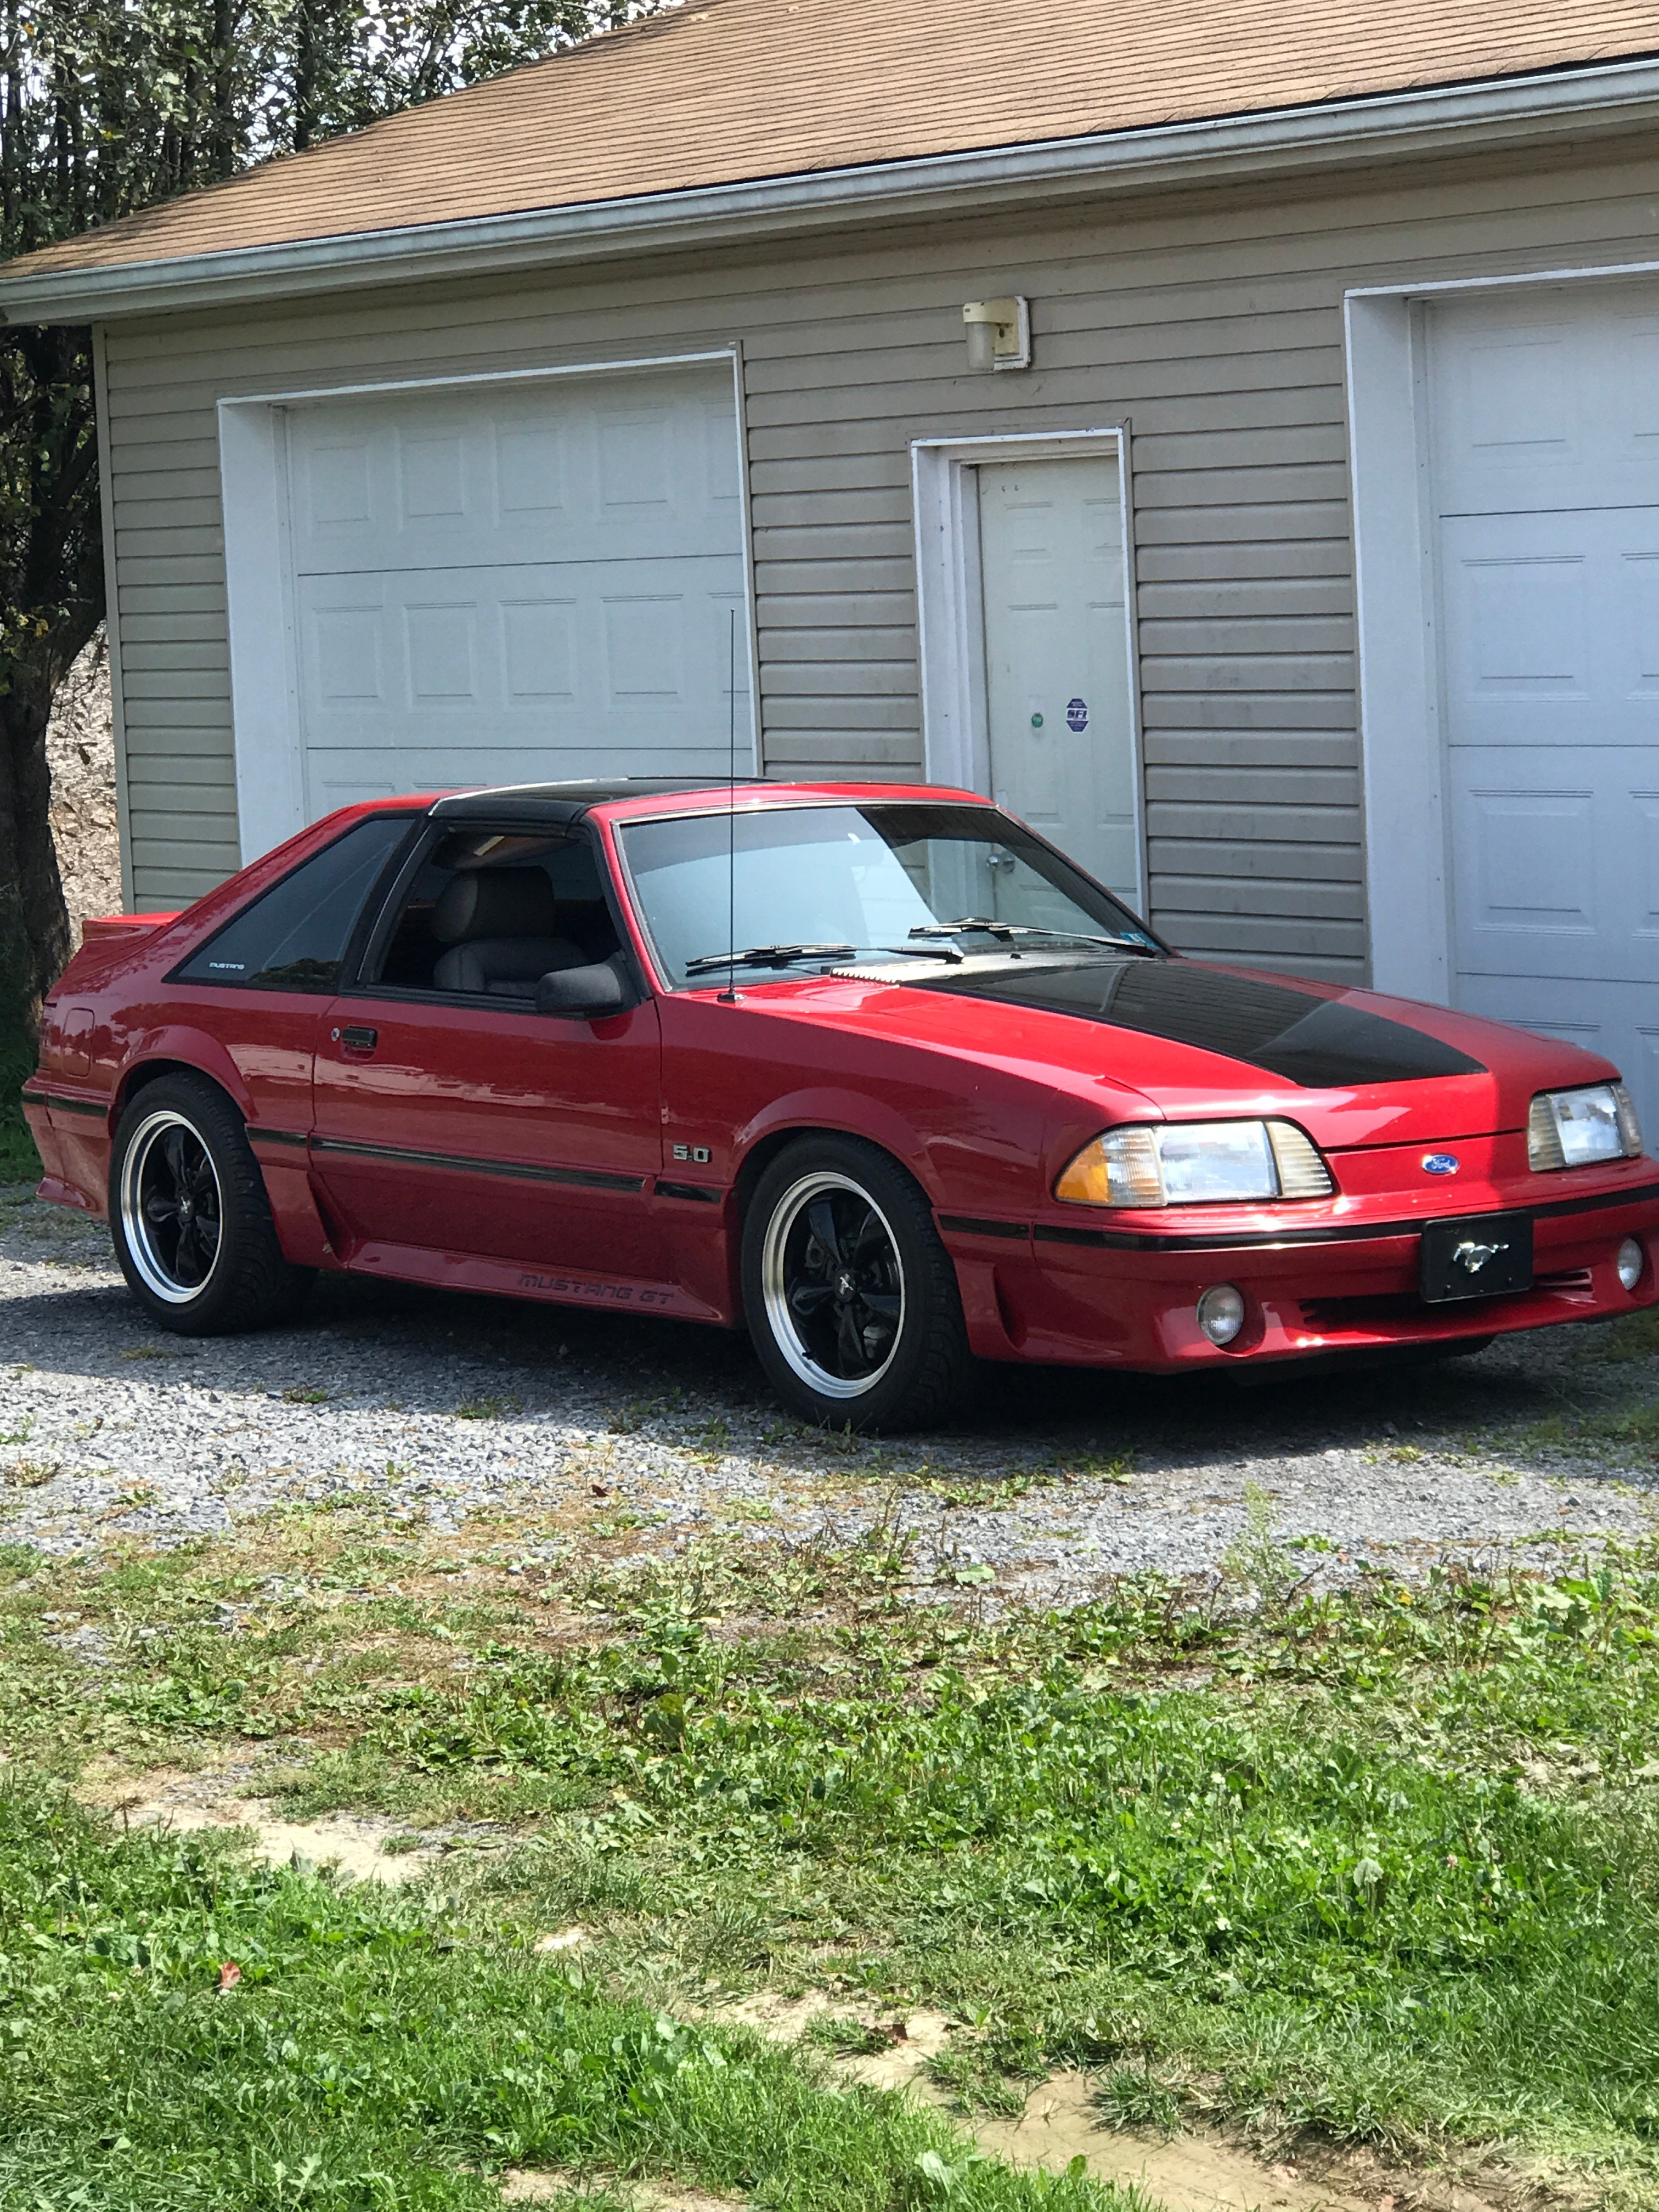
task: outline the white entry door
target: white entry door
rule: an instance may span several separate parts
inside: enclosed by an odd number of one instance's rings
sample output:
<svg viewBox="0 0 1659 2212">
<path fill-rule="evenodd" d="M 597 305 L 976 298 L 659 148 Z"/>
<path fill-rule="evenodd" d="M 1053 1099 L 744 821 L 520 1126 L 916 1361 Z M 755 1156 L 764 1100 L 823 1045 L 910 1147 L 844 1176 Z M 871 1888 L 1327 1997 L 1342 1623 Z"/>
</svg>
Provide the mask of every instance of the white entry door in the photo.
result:
<svg viewBox="0 0 1659 2212">
<path fill-rule="evenodd" d="M 991 789 L 994 795 L 1138 908 L 1141 904 L 1137 764 L 1129 673 L 1124 534 L 1117 460 L 1092 457 L 988 465 L 977 467 Z"/>
<path fill-rule="evenodd" d="M 459 388 L 430 395 L 384 395 L 292 407 L 288 418 L 289 519 L 303 799 L 307 819 L 358 798 L 451 787 L 630 775 L 724 775 L 732 717 L 744 769 L 753 761 L 735 398 L 729 369 L 701 368 Z M 730 687 L 735 611 L 737 698 Z"/>
<path fill-rule="evenodd" d="M 1455 1003 L 1603 1052 L 1621 1067 L 1636 1094 L 1650 1140 L 1659 1139 L 1659 294 L 1644 286 L 1436 307 L 1431 325 L 1435 524 L 1442 585 Z"/>
</svg>

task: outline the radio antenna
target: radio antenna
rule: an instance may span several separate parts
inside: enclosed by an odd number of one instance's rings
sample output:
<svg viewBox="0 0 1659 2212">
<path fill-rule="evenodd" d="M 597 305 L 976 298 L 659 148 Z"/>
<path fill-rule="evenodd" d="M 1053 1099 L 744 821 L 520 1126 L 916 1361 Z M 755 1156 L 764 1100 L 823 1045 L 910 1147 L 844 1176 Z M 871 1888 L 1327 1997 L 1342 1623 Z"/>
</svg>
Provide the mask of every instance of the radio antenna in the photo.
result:
<svg viewBox="0 0 1659 2212">
<path fill-rule="evenodd" d="M 736 1003 L 735 976 L 735 790 L 737 777 L 736 694 L 737 611 L 735 603 L 730 610 L 728 674 L 728 975 L 726 989 L 720 994 L 720 1003 Z"/>
</svg>

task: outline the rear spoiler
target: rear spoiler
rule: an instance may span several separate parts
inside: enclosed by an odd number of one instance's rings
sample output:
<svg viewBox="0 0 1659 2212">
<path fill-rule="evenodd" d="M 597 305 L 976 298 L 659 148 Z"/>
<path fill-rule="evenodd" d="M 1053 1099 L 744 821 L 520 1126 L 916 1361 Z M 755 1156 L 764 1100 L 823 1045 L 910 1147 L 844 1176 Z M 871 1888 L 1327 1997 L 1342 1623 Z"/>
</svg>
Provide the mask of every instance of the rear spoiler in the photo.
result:
<svg viewBox="0 0 1659 2212">
<path fill-rule="evenodd" d="M 178 912 L 173 912 L 87 918 L 82 924 L 82 941 L 87 945 L 154 931 L 178 919 Z"/>
</svg>

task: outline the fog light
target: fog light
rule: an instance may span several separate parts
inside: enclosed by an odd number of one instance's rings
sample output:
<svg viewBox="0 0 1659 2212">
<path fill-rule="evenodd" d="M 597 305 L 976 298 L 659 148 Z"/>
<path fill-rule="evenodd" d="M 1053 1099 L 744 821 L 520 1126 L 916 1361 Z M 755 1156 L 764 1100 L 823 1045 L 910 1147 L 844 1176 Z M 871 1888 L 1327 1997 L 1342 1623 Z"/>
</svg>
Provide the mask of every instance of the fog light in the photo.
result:
<svg viewBox="0 0 1659 2212">
<path fill-rule="evenodd" d="M 1628 1237 L 1620 1244 L 1616 1254 L 1616 1267 L 1621 1285 L 1628 1291 L 1633 1291 L 1640 1280 L 1645 1267 L 1645 1255 L 1640 1241 Z"/>
<path fill-rule="evenodd" d="M 1241 1291 L 1228 1284 L 1206 1289 L 1197 1303 L 1196 1314 L 1200 1327 L 1206 1337 L 1217 1346 L 1224 1346 L 1235 1340 L 1244 1325 L 1246 1304 Z"/>
</svg>

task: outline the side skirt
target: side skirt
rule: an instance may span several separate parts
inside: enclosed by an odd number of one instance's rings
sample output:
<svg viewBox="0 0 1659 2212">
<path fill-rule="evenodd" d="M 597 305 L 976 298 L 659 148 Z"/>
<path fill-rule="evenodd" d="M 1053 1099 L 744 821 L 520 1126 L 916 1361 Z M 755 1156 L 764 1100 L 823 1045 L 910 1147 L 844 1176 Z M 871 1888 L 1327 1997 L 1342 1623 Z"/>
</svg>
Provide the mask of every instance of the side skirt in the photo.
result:
<svg viewBox="0 0 1659 2212">
<path fill-rule="evenodd" d="M 421 1284 L 432 1287 L 525 1298 L 564 1305 L 605 1308 L 728 1326 L 720 1312 L 673 1285 L 608 1279 L 595 1272 L 552 1266 L 538 1268 L 527 1263 L 369 1240 L 354 1248 L 346 1264 L 348 1273 Z"/>
</svg>

